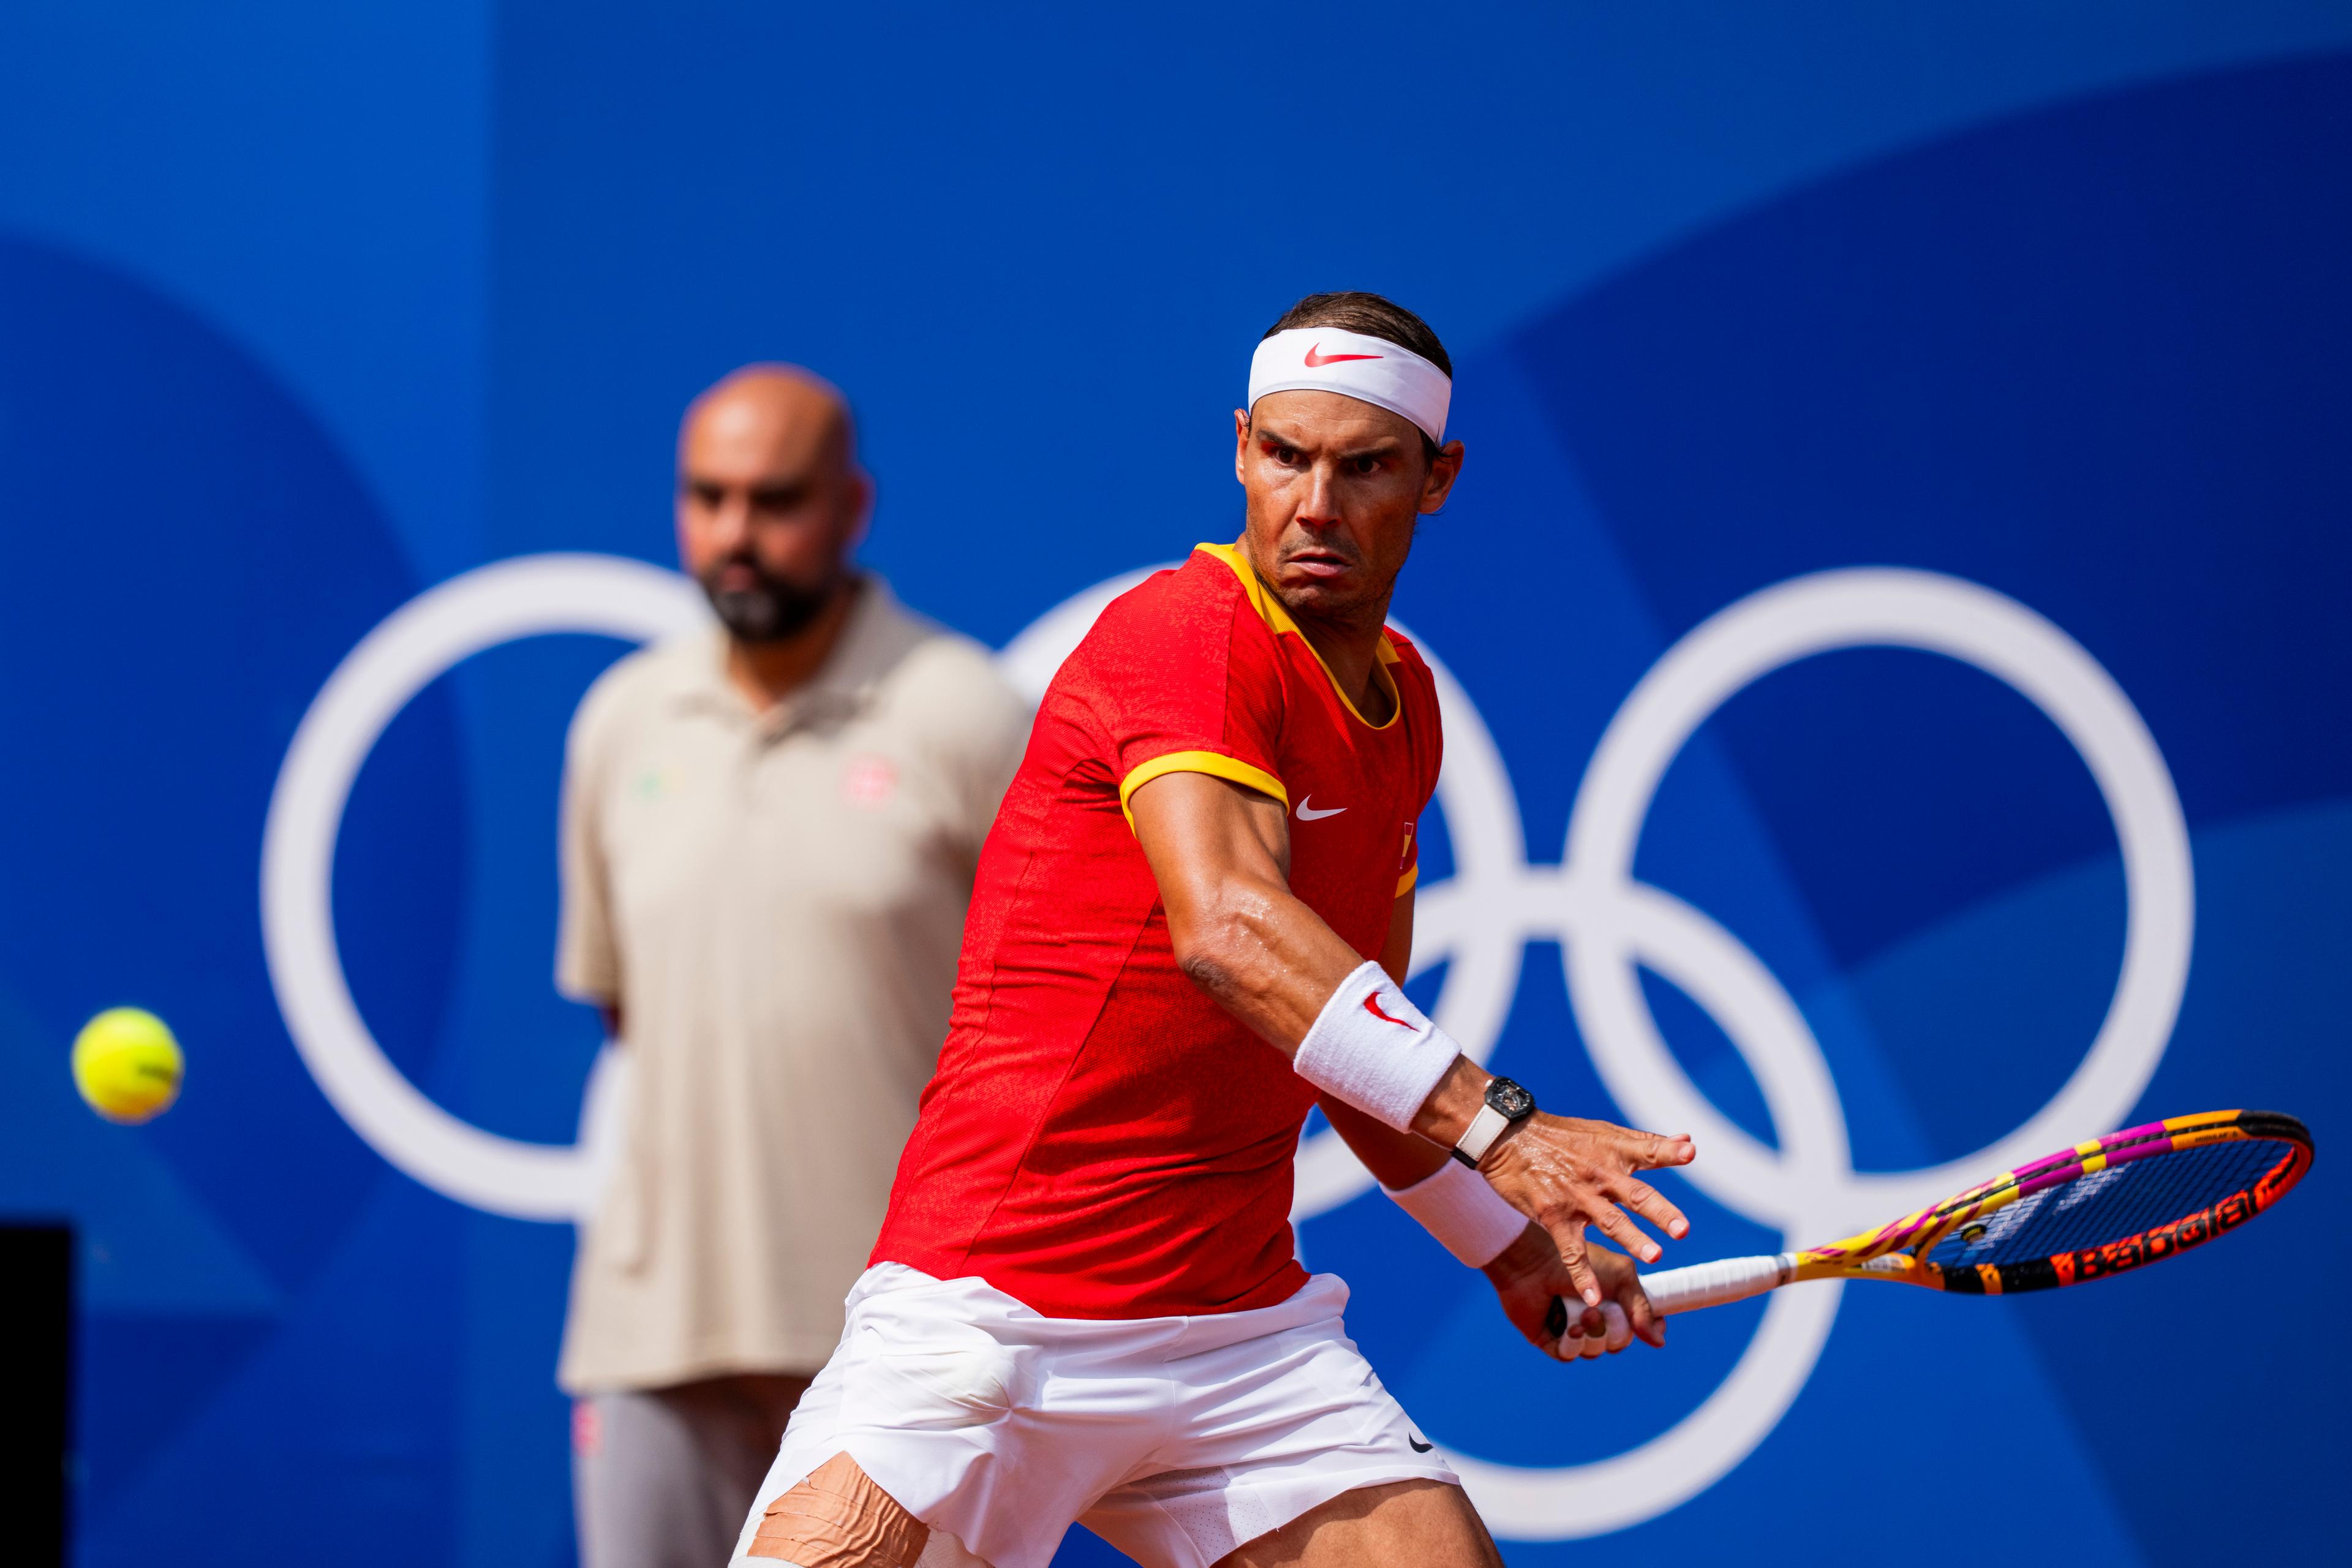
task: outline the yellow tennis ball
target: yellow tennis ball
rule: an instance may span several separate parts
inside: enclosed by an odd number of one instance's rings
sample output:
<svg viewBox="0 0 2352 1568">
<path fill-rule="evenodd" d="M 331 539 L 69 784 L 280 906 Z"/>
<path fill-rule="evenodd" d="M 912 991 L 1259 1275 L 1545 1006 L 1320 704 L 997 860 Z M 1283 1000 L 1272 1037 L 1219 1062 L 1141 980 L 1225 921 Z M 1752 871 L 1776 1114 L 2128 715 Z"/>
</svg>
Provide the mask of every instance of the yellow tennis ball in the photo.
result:
<svg viewBox="0 0 2352 1568">
<path fill-rule="evenodd" d="M 115 1007 L 98 1014 L 79 1033 L 72 1047 L 72 1071 L 81 1097 L 103 1117 L 120 1123 L 142 1123 L 152 1119 L 173 1105 L 180 1091 L 184 1067 L 182 1052 L 170 1029 L 154 1015 L 135 1007 Z"/>
</svg>

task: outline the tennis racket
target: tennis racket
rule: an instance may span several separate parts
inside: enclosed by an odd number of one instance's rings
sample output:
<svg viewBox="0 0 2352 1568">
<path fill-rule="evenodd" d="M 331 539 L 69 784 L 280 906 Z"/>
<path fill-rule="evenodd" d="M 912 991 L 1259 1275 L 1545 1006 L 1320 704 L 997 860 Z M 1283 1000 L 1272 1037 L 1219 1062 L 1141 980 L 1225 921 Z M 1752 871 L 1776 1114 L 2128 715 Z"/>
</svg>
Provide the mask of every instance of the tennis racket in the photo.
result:
<svg viewBox="0 0 2352 1568">
<path fill-rule="evenodd" d="M 1992 1296 L 2064 1287 L 2137 1269 L 2203 1245 L 2267 1210 L 2298 1183 L 2315 1158 L 2310 1134 L 2297 1119 L 2282 1113 L 2230 1110 L 2182 1117 L 2125 1130 L 2045 1157 L 1871 1232 L 1796 1253 L 1718 1260 L 1643 1275 L 1641 1281 L 1655 1310 L 1667 1315 L 1742 1300 L 1795 1282 L 1830 1279 L 1891 1280 L 1957 1294 Z M 1557 1338 L 1568 1324 L 1568 1302 L 1556 1300 L 1547 1326 Z"/>
</svg>

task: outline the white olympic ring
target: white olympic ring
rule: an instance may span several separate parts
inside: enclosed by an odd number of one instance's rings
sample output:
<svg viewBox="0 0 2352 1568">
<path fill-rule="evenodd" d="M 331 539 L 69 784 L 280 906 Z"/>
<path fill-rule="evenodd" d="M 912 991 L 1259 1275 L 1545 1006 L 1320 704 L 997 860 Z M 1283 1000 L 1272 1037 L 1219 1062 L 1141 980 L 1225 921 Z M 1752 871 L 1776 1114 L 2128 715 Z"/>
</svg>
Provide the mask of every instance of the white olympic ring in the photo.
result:
<svg viewBox="0 0 2352 1568">
<path fill-rule="evenodd" d="M 1853 569 L 1795 578 L 1731 605 L 1676 642 L 1637 686 L 1605 731 L 1574 803 L 1560 866 L 1528 865 L 1512 783 L 1469 696 L 1433 655 L 1448 746 L 1437 794 L 1454 850 L 1454 875 L 1420 891 L 1415 970 L 1453 960 L 1434 1016 L 1477 1060 L 1490 1055 L 1516 992 L 1528 941 L 1558 939 L 1574 1014 L 1606 1087 L 1635 1121 L 1695 1133 L 1706 1157 L 1685 1174 L 1713 1199 L 1789 1237 L 1823 1237 L 1900 1212 L 2118 1121 L 2138 1098 L 2161 1058 L 2186 984 L 2194 889 L 2185 820 L 2162 756 L 2128 699 L 2087 652 L 2043 617 L 1980 584 L 1923 572 Z M 1633 855 L 1655 788 L 1690 734 L 1730 697 L 1763 674 L 1824 651 L 1869 646 L 1914 647 L 1965 661 L 2005 681 L 2042 709 L 2084 757 L 2116 823 L 2126 884 L 2126 953 L 2110 1010 L 2084 1062 L 2048 1104 L 1991 1148 L 1937 1167 L 1899 1173 L 1854 1173 L 1836 1087 L 1804 1016 L 1770 973 L 1730 933 L 1670 894 L 1632 879 Z M 493 1212 L 551 1220 L 583 1213 L 594 1176 L 594 1148 L 615 1096 L 592 1078 L 582 1145 L 567 1149 L 503 1140 L 457 1121 L 425 1099 L 383 1058 L 352 1006 L 333 942 L 329 880 L 335 836 L 352 778 L 382 729 L 414 693 L 458 659 L 511 637 L 575 629 L 644 639 L 700 624 L 705 613 L 690 582 L 637 563 L 574 556 L 527 558 L 478 570 L 419 596 L 360 644 L 314 701 L 282 769 L 265 836 L 263 915 L 273 983 L 303 1058 L 345 1119 L 394 1163 L 436 1190 Z M 1672 1429 L 1633 1450 L 1592 1464 L 1533 1469 L 1448 1452 L 1491 1527 L 1508 1540 L 1559 1540 L 1606 1533 L 1658 1515 L 1714 1484 L 1771 1431 L 1808 1379 L 1836 1316 L 1839 1285 L 1773 1295 L 1759 1328 L 1725 1384 Z M 1677 986 L 1716 1018 L 1761 1089 L 1781 1150 L 1752 1139 L 1706 1101 L 1665 1047 L 1638 985 L 1643 966 Z M 1142 577 L 1140 571 L 1097 585 L 1049 610 L 1003 650 L 1002 668 L 1034 700 L 1108 601 Z M 1371 1179 L 1328 1131 L 1301 1144 L 1294 1218 L 1324 1213 L 1368 1191 Z"/>
<path fill-rule="evenodd" d="M 617 1100 L 609 1069 L 596 1072 L 583 1098 L 583 1142 L 566 1148 L 493 1135 L 451 1115 L 417 1090 L 386 1057 L 357 1012 L 341 963 L 332 921 L 331 876 L 336 841 L 351 789 L 370 751 L 394 716 L 436 677 L 475 653 L 527 636 L 575 631 L 644 642 L 676 635 L 708 622 L 708 609 L 697 586 L 677 574 L 619 557 L 544 554 L 503 562 L 466 573 L 415 597 L 371 632 L 332 672 L 295 732 L 272 794 L 263 843 L 261 901 L 267 963 L 282 1015 L 309 1070 L 343 1119 L 394 1165 L 428 1187 L 477 1208 L 518 1218 L 568 1221 L 584 1214 L 596 1187 L 604 1138 Z"/>
</svg>

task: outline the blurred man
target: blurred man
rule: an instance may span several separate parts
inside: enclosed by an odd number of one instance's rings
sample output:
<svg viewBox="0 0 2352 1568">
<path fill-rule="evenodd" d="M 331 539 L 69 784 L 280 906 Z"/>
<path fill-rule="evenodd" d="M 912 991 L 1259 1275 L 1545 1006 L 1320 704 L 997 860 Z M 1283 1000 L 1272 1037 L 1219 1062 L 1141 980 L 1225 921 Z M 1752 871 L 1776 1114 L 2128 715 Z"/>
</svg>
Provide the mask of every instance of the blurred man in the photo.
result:
<svg viewBox="0 0 2352 1568">
<path fill-rule="evenodd" d="M 593 687 L 572 724 L 564 784 L 560 988 L 602 1007 L 630 1066 L 626 1128 L 609 1183 L 577 1256 L 560 1380 L 575 1397 L 575 1475 L 586 1568 L 704 1568 L 723 1561 L 793 1405 L 843 1331 L 843 1303 L 883 1218 L 893 1170 L 946 1028 L 959 942 L 981 843 L 1020 754 L 1029 715 L 980 647 L 909 614 L 879 580 L 848 564 L 872 501 L 844 399 L 826 383 L 793 367 L 753 366 L 731 374 L 692 405 L 680 433 L 677 519 L 683 565 L 705 586 L 720 624 L 709 634 L 625 658 Z"/>
</svg>

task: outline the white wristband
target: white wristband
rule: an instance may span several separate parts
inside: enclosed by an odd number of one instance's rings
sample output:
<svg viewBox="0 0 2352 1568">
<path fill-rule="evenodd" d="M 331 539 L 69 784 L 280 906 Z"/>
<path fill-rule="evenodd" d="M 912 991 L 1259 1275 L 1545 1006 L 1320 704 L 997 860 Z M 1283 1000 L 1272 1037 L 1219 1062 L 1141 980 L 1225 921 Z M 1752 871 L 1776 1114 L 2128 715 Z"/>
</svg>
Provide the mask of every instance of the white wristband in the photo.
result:
<svg viewBox="0 0 2352 1568">
<path fill-rule="evenodd" d="M 1505 1201 L 1479 1173 L 1448 1157 L 1430 1176 L 1402 1190 L 1381 1188 L 1385 1194 L 1414 1218 L 1459 1261 L 1475 1268 L 1490 1262 L 1523 1233 L 1528 1219 Z"/>
<path fill-rule="evenodd" d="M 1408 1000 L 1377 963 L 1367 962 L 1347 976 L 1331 994 L 1296 1052 L 1293 1069 L 1310 1083 L 1398 1131 L 1410 1131 L 1412 1119 L 1461 1053 L 1458 1046 Z"/>
</svg>

